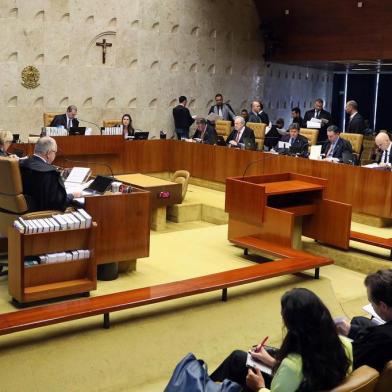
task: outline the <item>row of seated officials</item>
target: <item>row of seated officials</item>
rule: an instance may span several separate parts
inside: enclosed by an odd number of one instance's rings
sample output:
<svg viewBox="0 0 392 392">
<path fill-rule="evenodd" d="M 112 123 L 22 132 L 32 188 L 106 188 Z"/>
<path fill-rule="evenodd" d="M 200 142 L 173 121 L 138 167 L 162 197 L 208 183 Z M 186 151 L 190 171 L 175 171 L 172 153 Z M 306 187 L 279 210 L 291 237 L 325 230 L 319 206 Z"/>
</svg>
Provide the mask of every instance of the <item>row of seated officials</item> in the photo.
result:
<svg viewBox="0 0 392 392">
<path fill-rule="evenodd" d="M 373 319 L 362 317 L 354 317 L 350 323 L 343 319 L 333 319 L 328 309 L 317 295 L 305 288 L 295 288 L 288 291 L 281 297 L 281 313 L 285 334 L 280 348 L 264 346 L 265 339 L 257 346 L 252 347 L 247 351 L 235 350 L 224 360 L 210 376 L 213 381 L 221 382 L 226 379 L 239 383 L 243 391 L 274 392 L 311 392 L 331 390 L 339 385 L 355 369 L 367 364 L 381 373 L 388 361 L 392 360 L 392 269 L 384 269 L 366 276 L 364 283 L 366 287 L 369 300 L 378 316 L 384 320 L 384 324 L 376 324 Z M 272 376 L 246 365 L 248 353 L 256 360 L 272 368 Z"/>
</svg>

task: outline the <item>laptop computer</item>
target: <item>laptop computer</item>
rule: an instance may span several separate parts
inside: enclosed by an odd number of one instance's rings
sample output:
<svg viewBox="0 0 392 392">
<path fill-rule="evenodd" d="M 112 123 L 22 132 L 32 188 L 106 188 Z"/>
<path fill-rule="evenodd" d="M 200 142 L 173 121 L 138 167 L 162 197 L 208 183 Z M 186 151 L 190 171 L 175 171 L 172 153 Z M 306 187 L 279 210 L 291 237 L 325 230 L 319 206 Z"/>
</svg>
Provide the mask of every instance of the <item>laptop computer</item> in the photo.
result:
<svg viewBox="0 0 392 392">
<path fill-rule="evenodd" d="M 137 132 L 137 130 L 134 134 L 134 140 L 147 140 L 149 135 L 149 132 L 145 132 L 143 131 Z"/>
<path fill-rule="evenodd" d="M 222 135 L 218 135 L 217 138 L 217 142 L 215 143 L 219 146 L 226 146 L 226 142 L 223 136 Z"/>
<path fill-rule="evenodd" d="M 114 180 L 112 177 L 97 175 L 97 176 L 89 186 L 82 191 L 82 195 L 95 194 L 102 194 L 107 190 Z"/>
<path fill-rule="evenodd" d="M 243 139 L 245 148 L 245 150 L 256 150 L 256 144 L 252 138 L 248 137 L 244 137 Z"/>
<path fill-rule="evenodd" d="M 71 127 L 69 130 L 69 134 L 70 136 L 81 135 L 85 135 L 86 129 L 86 127 Z"/>
</svg>

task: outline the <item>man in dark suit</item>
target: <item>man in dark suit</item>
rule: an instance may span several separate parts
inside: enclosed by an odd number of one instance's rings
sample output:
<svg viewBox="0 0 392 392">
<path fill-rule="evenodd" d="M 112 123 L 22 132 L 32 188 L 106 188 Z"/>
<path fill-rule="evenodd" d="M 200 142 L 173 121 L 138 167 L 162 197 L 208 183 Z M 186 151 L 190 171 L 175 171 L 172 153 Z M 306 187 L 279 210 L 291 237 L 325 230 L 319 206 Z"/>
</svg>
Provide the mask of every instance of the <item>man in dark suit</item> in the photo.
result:
<svg viewBox="0 0 392 392">
<path fill-rule="evenodd" d="M 343 154 L 352 154 L 352 147 L 350 142 L 344 139 L 340 138 L 340 129 L 336 126 L 332 125 L 327 128 L 327 132 L 328 142 L 323 144 L 321 153 L 325 155 L 325 158 L 336 158 L 343 161 Z"/>
<path fill-rule="evenodd" d="M 200 141 L 201 143 L 213 145 L 217 143 L 217 133 L 213 126 L 207 123 L 207 120 L 203 118 L 198 118 L 196 121 L 197 128 L 195 133 L 192 138 L 196 141 Z"/>
<path fill-rule="evenodd" d="M 300 129 L 298 124 L 296 123 L 291 123 L 288 130 L 290 134 L 284 135 L 283 134 L 281 141 L 284 142 L 289 143 L 290 147 L 290 152 L 294 152 L 301 155 L 306 155 L 308 152 L 309 142 L 307 138 L 299 134 Z"/>
<path fill-rule="evenodd" d="M 53 119 L 50 125 L 50 127 L 59 127 L 61 126 L 69 130 L 72 127 L 77 127 L 79 126 L 79 122 L 76 117 L 77 113 L 77 107 L 73 105 L 70 105 L 67 109 L 66 113 L 62 115 L 56 115 Z"/>
<path fill-rule="evenodd" d="M 391 166 L 392 164 L 392 143 L 387 133 L 385 132 L 381 132 L 375 137 L 375 142 L 378 147 L 382 152 L 378 162 L 380 166 Z"/>
<path fill-rule="evenodd" d="M 55 140 L 50 137 L 41 137 L 35 145 L 34 154 L 32 157 L 20 161 L 20 165 L 23 187 L 23 192 L 26 198 L 29 211 L 56 210 L 64 211 L 71 203 L 74 197 L 80 197 L 80 193 L 76 192 L 71 194 L 67 194 L 61 177 L 59 172 L 52 164 L 55 158 L 57 150 L 57 145 Z"/>
<path fill-rule="evenodd" d="M 244 118 L 240 116 L 236 116 L 234 119 L 234 128 L 226 140 L 226 144 L 231 147 L 239 147 L 239 145 L 244 144 L 247 138 L 253 146 L 256 146 L 255 137 L 253 130 L 245 126 L 245 122 Z"/>
<path fill-rule="evenodd" d="M 349 133 L 353 133 L 364 134 L 364 129 L 365 131 L 366 125 L 364 119 L 358 112 L 358 105 L 356 101 L 350 100 L 352 101 L 348 101 L 345 108 L 346 112 L 349 116 L 349 118 L 346 124 L 346 132 Z"/>
<path fill-rule="evenodd" d="M 314 118 L 321 120 L 321 127 L 319 130 L 318 141 L 324 142 L 327 137 L 327 128 L 331 121 L 331 115 L 328 111 L 324 110 L 324 102 L 321 98 L 317 98 L 314 103 L 314 109 L 307 111 L 304 116 L 304 124 L 307 128 L 307 122 Z"/>
<path fill-rule="evenodd" d="M 256 100 L 252 102 L 251 107 L 251 112 L 249 113 L 249 117 L 248 121 L 250 122 L 259 123 L 263 123 L 267 125 L 268 127 L 269 123 L 269 118 L 268 114 L 263 111 L 263 104 L 259 101 Z"/>
<path fill-rule="evenodd" d="M 193 124 L 194 120 L 191 115 L 188 108 L 186 107 L 187 103 L 187 98 L 184 96 L 179 96 L 179 104 L 173 110 L 173 115 L 175 126 L 175 131 L 177 135 L 178 141 L 183 137 L 189 139 L 189 127 Z"/>
<path fill-rule="evenodd" d="M 300 128 L 306 128 L 306 126 L 304 122 L 304 120 L 301 116 L 301 111 L 299 107 L 295 107 L 293 108 L 292 109 L 291 115 L 292 119 L 292 123 L 296 123 L 298 124 Z"/>
<path fill-rule="evenodd" d="M 352 319 L 350 324 L 344 320 L 337 323 L 337 328 L 339 333 L 352 339 L 354 366 L 355 369 L 363 365 L 367 365 L 376 369 L 381 372 L 388 361 L 392 360 L 392 269 L 385 269 L 369 275 L 366 277 L 364 282 L 367 289 L 368 298 L 375 312 L 386 323 L 379 325 L 374 320 L 363 317 L 356 317 Z"/>
<path fill-rule="evenodd" d="M 215 99 L 216 105 L 211 106 L 211 107 L 208 114 L 214 113 L 218 115 L 222 119 L 227 121 L 231 121 L 235 118 L 235 114 L 232 108 L 228 103 L 224 103 L 222 94 L 218 93 L 217 95 L 216 93 Z"/>
</svg>

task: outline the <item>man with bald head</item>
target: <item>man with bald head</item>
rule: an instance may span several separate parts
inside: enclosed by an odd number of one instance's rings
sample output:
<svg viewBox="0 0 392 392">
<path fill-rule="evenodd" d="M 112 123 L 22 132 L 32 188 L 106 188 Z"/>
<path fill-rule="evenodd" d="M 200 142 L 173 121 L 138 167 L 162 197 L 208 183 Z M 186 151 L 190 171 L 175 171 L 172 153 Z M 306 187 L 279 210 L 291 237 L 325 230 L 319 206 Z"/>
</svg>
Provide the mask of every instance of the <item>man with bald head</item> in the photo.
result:
<svg viewBox="0 0 392 392">
<path fill-rule="evenodd" d="M 392 143 L 387 133 L 385 132 L 381 132 L 375 137 L 375 142 L 377 146 L 382 152 L 379 162 L 378 162 L 380 166 L 391 166 L 392 164 Z"/>
<path fill-rule="evenodd" d="M 264 112 L 263 107 L 263 103 L 262 105 L 261 101 L 256 100 L 252 102 L 251 107 L 251 112 L 249 113 L 249 117 L 248 121 L 250 122 L 257 123 L 263 123 L 267 125 L 268 127 L 269 123 L 269 119 L 268 114 Z"/>
<path fill-rule="evenodd" d="M 226 144 L 231 147 L 239 147 L 240 144 L 245 144 L 245 140 L 248 139 L 253 146 L 256 146 L 255 137 L 253 130 L 245 126 L 245 122 L 244 118 L 240 116 L 236 116 L 234 119 L 234 128 L 226 140 Z"/>
<path fill-rule="evenodd" d="M 66 193 L 65 187 L 59 171 L 52 164 L 56 156 L 57 150 L 57 145 L 55 140 L 50 137 L 41 137 L 35 145 L 34 155 L 24 160 L 20 160 L 20 167 L 23 186 L 23 190 L 28 206 L 29 211 L 56 210 L 64 211 L 71 203 L 74 197 L 80 197 L 80 193 L 76 192 L 71 194 Z"/>
<path fill-rule="evenodd" d="M 360 113 L 358 113 L 358 104 L 355 100 L 351 100 L 346 103 L 345 111 L 349 116 L 348 120 L 346 124 L 346 131 L 347 133 L 351 133 L 364 134 L 364 131 L 366 127 L 364 119 Z"/>
</svg>

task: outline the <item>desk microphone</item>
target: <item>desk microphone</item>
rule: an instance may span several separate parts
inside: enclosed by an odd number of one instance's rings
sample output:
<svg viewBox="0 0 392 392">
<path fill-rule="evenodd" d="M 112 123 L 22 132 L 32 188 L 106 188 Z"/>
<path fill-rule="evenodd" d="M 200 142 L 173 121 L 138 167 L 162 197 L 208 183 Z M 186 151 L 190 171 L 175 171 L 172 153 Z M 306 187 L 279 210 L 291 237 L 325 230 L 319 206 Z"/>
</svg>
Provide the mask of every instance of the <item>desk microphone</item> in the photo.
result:
<svg viewBox="0 0 392 392">
<path fill-rule="evenodd" d="M 70 162 L 83 164 L 87 164 L 98 165 L 106 167 L 110 171 L 112 179 L 113 177 L 114 179 L 114 175 L 111 166 L 105 163 L 100 162 L 84 161 L 75 160 L 67 158 L 63 158 L 66 162 Z"/>
<path fill-rule="evenodd" d="M 92 125 L 96 126 L 99 131 L 101 132 L 101 128 L 95 123 L 82 119 L 79 118 L 78 120 Z"/>
<path fill-rule="evenodd" d="M 245 176 L 246 173 L 249 168 L 250 167 L 254 164 L 259 162 L 263 162 L 276 156 L 280 154 L 272 154 L 269 156 L 265 155 L 268 153 L 263 153 L 263 158 L 258 159 L 250 162 L 246 167 L 244 171 L 242 176 L 242 180 L 244 180 Z M 264 173 L 264 169 L 263 167 L 263 171 Z"/>
</svg>

